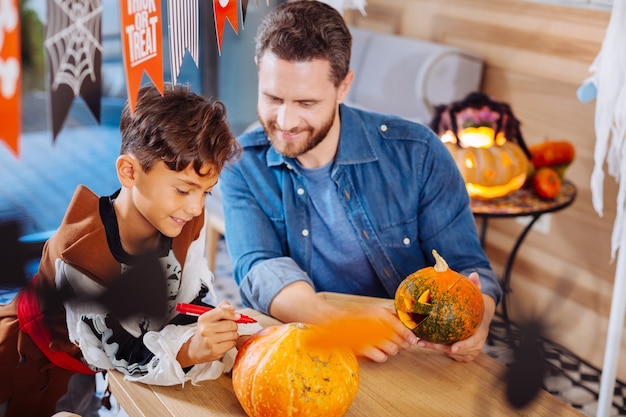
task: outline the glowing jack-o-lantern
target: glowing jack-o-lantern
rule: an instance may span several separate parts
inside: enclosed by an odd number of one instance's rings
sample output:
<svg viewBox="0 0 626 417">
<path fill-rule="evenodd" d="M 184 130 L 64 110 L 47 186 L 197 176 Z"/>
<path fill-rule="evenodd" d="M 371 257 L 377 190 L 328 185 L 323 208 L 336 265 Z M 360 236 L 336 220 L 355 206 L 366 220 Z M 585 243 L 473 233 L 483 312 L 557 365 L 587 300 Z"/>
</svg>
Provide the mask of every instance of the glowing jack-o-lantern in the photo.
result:
<svg viewBox="0 0 626 417">
<path fill-rule="evenodd" d="M 438 106 L 430 126 L 440 137 L 452 154 L 465 182 L 470 197 L 487 199 L 504 196 L 520 188 L 524 185 L 528 173 L 530 154 L 523 141 L 517 120 L 507 104 L 495 101 L 483 93 L 477 92 L 468 95 L 464 100 L 447 105 Z"/>
<path fill-rule="evenodd" d="M 483 126 L 465 128 L 458 133 L 458 142 L 450 130 L 441 137 L 453 156 L 466 184 L 469 197 L 492 198 L 504 196 L 522 187 L 525 183 L 528 170 L 528 159 L 522 149 L 516 144 L 507 140 L 501 132 L 497 136 L 492 128 Z"/>
</svg>

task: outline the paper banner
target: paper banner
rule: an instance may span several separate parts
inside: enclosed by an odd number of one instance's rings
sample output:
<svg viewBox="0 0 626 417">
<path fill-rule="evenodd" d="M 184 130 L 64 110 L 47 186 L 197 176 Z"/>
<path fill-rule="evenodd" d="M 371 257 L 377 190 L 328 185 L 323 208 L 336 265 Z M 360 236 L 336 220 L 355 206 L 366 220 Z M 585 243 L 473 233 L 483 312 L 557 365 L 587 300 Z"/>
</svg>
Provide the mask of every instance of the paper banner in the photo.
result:
<svg viewBox="0 0 626 417">
<path fill-rule="evenodd" d="M 172 83 L 176 84 L 186 49 L 188 50 L 197 68 L 198 67 L 199 45 L 199 11 L 198 0 L 168 0 L 169 51 L 170 50 L 171 75 Z"/>
<path fill-rule="evenodd" d="M 69 0 L 47 0 L 47 30 L 44 44 L 48 61 L 50 88 L 50 111 L 52 118 L 53 141 L 57 137 L 67 116 L 74 97 L 79 96 L 83 98 L 89 109 L 99 123 L 100 122 L 102 45 L 101 44 L 101 26 L 102 6 L 100 0 L 87 0 L 80 2 Z"/>
<path fill-rule="evenodd" d="M 248 0 L 241 0 L 241 5 L 242 23 L 242 29 L 245 24 L 246 17 L 247 13 L 248 4 Z M 257 4 L 258 4 L 258 0 L 257 0 Z"/>
<path fill-rule="evenodd" d="M 221 55 L 222 45 L 222 38 L 226 20 L 228 19 L 236 34 L 238 34 L 238 15 L 237 0 L 213 0 L 214 6 L 214 15 L 219 54 Z"/>
<path fill-rule="evenodd" d="M 145 0 L 141 1 L 131 0 L 120 0 L 120 6 L 122 35 L 123 56 L 127 82 L 127 90 L 130 109 L 134 113 L 138 93 L 144 72 L 148 75 L 159 92 L 163 95 L 163 65 L 162 42 L 162 16 L 160 0 Z"/>
<path fill-rule="evenodd" d="M 241 4 L 242 24 L 242 29 L 245 24 L 246 17 L 247 13 L 248 3 L 250 2 L 247 0 L 241 0 Z M 270 0 L 266 0 L 266 3 L 268 7 L 270 6 L 269 1 Z M 255 3 L 258 7 L 258 0 L 255 0 Z"/>
<path fill-rule="evenodd" d="M 19 155 L 18 139 L 20 134 L 21 120 L 20 105 L 21 85 L 20 29 L 18 0 L 0 1 L 0 114 L 2 114 L 2 123 L 0 123 L 0 137 L 16 155 Z"/>
</svg>

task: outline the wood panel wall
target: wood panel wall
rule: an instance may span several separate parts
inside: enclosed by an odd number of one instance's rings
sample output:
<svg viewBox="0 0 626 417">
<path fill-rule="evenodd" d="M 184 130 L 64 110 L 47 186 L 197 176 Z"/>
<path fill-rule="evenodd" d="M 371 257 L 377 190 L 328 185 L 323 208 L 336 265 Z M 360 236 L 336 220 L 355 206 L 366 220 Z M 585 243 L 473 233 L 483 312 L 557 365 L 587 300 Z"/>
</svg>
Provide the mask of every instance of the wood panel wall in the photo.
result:
<svg viewBox="0 0 626 417">
<path fill-rule="evenodd" d="M 483 56 L 486 64 L 482 90 L 502 101 L 508 102 L 519 120 L 526 143 L 533 144 L 548 138 L 570 140 L 577 149 L 577 158 L 566 175 L 578 188 L 577 198 L 573 205 L 562 211 L 549 215 L 549 229 L 547 233 L 534 230 L 528 235 L 518 254 L 512 275 L 511 316 L 514 321 L 522 321 L 531 314 L 542 315 L 550 325 L 550 338 L 600 368 L 603 360 L 615 269 L 615 263 L 610 260 L 610 236 L 613 226 L 617 188 L 613 179 L 607 176 L 605 183 L 604 213 L 601 218 L 592 207 L 589 181 L 593 165 L 595 101 L 584 104 L 577 100 L 576 90 L 589 75 L 589 67 L 600 49 L 610 17 L 610 12 L 559 5 L 550 5 L 519 0 L 368 0 L 367 18 L 354 11 L 346 11 L 346 18 L 353 25 L 458 46 Z M 500 272 L 523 226 L 513 219 L 489 221 L 486 250 L 496 272 Z M 623 342 L 618 378 L 626 381 L 626 341 Z"/>
</svg>

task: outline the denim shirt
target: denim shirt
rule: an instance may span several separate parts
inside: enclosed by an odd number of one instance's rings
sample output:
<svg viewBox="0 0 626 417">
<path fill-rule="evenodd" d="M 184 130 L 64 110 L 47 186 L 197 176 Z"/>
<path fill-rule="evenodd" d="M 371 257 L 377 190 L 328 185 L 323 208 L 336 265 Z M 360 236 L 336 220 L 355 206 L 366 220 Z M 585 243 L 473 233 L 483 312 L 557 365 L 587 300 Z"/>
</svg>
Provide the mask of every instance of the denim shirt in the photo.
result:
<svg viewBox="0 0 626 417">
<path fill-rule="evenodd" d="M 381 297 L 393 298 L 400 282 L 410 274 L 422 268 L 434 265 L 432 250 L 436 250 L 447 262 L 450 268 L 467 276 L 473 271 L 479 272 L 482 291 L 499 303 L 502 296 L 500 285 L 480 244 L 465 185 L 450 153 L 439 139 L 428 127 L 393 116 L 367 112 L 340 105 L 341 130 L 338 150 L 331 175 L 343 206 L 362 247 L 385 290 Z M 276 152 L 261 127 L 238 138 L 244 149 L 242 158 L 224 169 L 220 178 L 220 188 L 223 194 L 227 244 L 233 267 L 233 273 L 245 305 L 267 313 L 272 300 L 281 289 L 295 281 L 306 281 L 318 290 L 310 266 L 311 255 L 310 218 L 306 186 L 295 161 Z M 359 271 L 354 271 L 354 277 L 337 277 L 337 279 L 359 279 Z"/>
</svg>

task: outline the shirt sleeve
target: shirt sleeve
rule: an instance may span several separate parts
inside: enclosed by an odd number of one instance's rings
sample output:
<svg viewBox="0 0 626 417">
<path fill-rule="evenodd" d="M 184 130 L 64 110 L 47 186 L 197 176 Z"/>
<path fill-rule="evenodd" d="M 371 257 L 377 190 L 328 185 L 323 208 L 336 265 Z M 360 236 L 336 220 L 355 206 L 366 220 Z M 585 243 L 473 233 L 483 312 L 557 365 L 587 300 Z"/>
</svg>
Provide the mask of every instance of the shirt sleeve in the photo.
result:
<svg viewBox="0 0 626 417">
<path fill-rule="evenodd" d="M 240 284 L 240 292 L 243 302 L 252 308 L 265 314 L 269 314 L 269 307 L 274 298 L 282 289 L 288 285 L 298 281 L 304 281 L 309 283 L 313 287 L 315 286 L 309 276 L 296 264 L 294 260 L 288 257 L 280 257 L 266 260 L 254 266 L 249 273 L 244 276 Z"/>
<path fill-rule="evenodd" d="M 264 198 L 254 194 L 252 190 L 264 190 L 273 195 L 283 195 L 279 184 L 266 177 L 241 172 L 249 169 L 238 164 L 224 169 L 221 174 L 220 181 L 224 208 L 226 231 L 226 240 L 233 268 L 233 276 L 238 285 L 243 304 L 267 314 L 271 303 L 277 293 L 286 286 L 297 281 L 305 281 L 314 286 L 311 279 L 292 258 L 285 256 L 289 253 L 283 207 L 280 198 Z"/>
<path fill-rule="evenodd" d="M 429 255 L 435 248 L 452 269 L 466 276 L 475 271 L 479 273 L 481 285 L 481 292 L 493 298 L 497 305 L 502 299 L 502 290 L 498 280 L 480 243 L 465 184 L 448 150 L 439 141 L 432 141 L 420 175 L 422 179 L 421 203 L 418 217 L 422 250 Z"/>
</svg>

